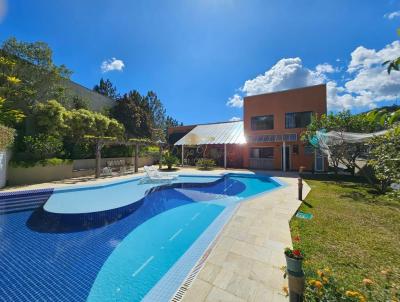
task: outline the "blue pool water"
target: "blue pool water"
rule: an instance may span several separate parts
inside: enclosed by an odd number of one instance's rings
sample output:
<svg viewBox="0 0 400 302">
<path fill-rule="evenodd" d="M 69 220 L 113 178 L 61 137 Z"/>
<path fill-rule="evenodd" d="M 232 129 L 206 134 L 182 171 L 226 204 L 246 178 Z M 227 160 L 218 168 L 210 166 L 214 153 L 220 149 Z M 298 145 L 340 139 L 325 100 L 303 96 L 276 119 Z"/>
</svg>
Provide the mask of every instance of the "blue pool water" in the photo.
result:
<svg viewBox="0 0 400 302">
<path fill-rule="evenodd" d="M 188 249 L 196 245 L 196 240 L 228 209 L 244 199 L 278 187 L 277 183 L 268 177 L 236 174 L 229 174 L 221 177 L 180 176 L 174 183 L 166 185 L 142 184 L 137 179 L 122 183 L 88 189 L 61 190 L 54 192 L 47 202 L 55 209 L 63 209 L 55 213 L 48 213 L 43 206 L 33 211 L 24 211 L 0 215 L 0 301 L 140 301 L 167 273 L 173 266 L 177 264 Z M 100 203 L 104 210 L 98 213 L 86 212 L 87 206 L 79 207 L 80 203 L 96 203 Z M 74 209 L 67 208 L 69 203 Z M 119 203 L 122 207 L 116 208 Z"/>
</svg>

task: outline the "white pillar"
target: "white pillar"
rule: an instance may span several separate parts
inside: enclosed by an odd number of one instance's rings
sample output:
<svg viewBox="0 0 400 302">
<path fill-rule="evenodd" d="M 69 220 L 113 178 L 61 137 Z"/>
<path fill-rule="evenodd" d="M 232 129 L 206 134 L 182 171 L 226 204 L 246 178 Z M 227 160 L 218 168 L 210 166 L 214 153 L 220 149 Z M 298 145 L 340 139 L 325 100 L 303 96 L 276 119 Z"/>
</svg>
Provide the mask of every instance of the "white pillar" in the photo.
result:
<svg viewBox="0 0 400 302">
<path fill-rule="evenodd" d="M 183 168 L 184 165 L 184 146 L 182 143 L 181 148 L 181 164 Z"/>
<path fill-rule="evenodd" d="M 228 145 L 224 144 L 224 167 L 226 170 L 227 166 L 227 146 Z"/>
<path fill-rule="evenodd" d="M 284 140 L 283 142 L 283 150 L 282 154 L 283 158 L 282 160 L 283 164 L 283 171 L 286 171 L 286 144 Z"/>
</svg>

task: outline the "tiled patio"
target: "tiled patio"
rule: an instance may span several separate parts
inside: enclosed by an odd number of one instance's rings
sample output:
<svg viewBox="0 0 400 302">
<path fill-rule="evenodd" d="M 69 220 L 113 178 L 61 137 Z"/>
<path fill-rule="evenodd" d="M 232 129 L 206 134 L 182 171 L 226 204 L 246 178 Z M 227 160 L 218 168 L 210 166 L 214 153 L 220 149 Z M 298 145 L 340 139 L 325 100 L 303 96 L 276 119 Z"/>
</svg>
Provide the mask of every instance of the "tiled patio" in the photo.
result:
<svg viewBox="0 0 400 302">
<path fill-rule="evenodd" d="M 293 174 L 277 177 L 280 181 L 286 182 L 287 186 L 241 203 L 238 209 L 221 233 L 210 255 L 207 259 L 204 266 L 197 276 L 184 296 L 183 300 L 188 302 L 203 301 L 258 301 L 269 302 L 288 301 L 281 289 L 287 284 L 280 269 L 285 263 L 283 249 L 291 244 L 291 237 L 288 222 L 301 203 L 297 200 L 297 178 Z M 310 190 L 309 186 L 304 184 L 304 197 Z"/>
</svg>

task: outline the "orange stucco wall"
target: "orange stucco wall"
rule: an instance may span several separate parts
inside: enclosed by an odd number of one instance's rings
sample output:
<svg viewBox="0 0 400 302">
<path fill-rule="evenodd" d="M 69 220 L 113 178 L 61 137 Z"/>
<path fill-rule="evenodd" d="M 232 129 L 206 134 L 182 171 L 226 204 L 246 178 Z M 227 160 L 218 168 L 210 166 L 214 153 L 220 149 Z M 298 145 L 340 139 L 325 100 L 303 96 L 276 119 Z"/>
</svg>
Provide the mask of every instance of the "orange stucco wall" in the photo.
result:
<svg viewBox="0 0 400 302">
<path fill-rule="evenodd" d="M 308 87 L 246 97 L 244 99 L 244 127 L 245 135 L 248 141 L 247 146 L 244 151 L 243 165 L 247 168 L 249 165 L 249 158 L 250 148 L 255 147 L 274 147 L 274 169 L 281 169 L 281 149 L 282 143 L 252 143 L 250 138 L 256 135 L 273 134 L 297 134 L 298 142 L 287 142 L 286 145 L 290 145 L 291 152 L 293 149 L 292 145 L 298 145 L 299 152 L 296 154 L 291 153 L 291 170 L 298 170 L 300 166 L 305 166 L 307 170 L 313 170 L 314 156 L 305 154 L 304 149 L 304 143 L 300 141 L 301 133 L 306 129 L 302 128 L 295 128 L 285 129 L 285 113 L 311 111 L 318 115 L 325 114 L 327 109 L 326 96 L 326 84 Z M 264 115 L 274 115 L 274 128 L 270 130 L 259 130 L 255 131 L 251 129 L 251 117 Z"/>
</svg>

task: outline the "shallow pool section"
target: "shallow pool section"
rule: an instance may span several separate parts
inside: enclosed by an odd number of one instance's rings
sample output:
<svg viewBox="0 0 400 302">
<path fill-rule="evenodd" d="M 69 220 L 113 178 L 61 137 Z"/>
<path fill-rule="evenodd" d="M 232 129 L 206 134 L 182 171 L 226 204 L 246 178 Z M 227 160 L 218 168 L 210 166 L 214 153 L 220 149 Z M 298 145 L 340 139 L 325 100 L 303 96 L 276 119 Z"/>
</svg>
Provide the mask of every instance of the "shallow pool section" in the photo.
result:
<svg viewBox="0 0 400 302">
<path fill-rule="evenodd" d="M 220 176 L 181 176 L 171 184 L 145 184 L 136 179 L 88 188 L 86 187 L 55 191 L 44 205 L 36 209 L 14 213 L 0 213 L 0 284 L 0 300 L 9 301 L 139 301 L 146 297 L 148 301 L 165 301 L 172 295 L 201 254 L 216 236 L 239 202 L 256 195 L 279 187 L 278 183 L 266 176 L 235 174 Z M 90 212 L 91 208 L 96 209 L 103 210 Z"/>
</svg>

